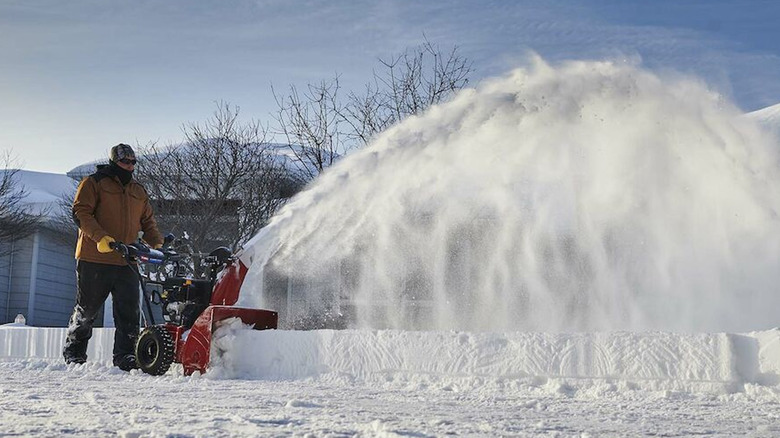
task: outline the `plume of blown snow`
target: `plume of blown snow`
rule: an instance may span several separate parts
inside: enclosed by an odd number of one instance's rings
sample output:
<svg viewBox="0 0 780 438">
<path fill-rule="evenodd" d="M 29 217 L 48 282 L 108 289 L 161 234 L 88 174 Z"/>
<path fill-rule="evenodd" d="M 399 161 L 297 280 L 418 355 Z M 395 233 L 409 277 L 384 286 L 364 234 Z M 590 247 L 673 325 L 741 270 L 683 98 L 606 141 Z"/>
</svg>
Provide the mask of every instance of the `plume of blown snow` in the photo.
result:
<svg viewBox="0 0 780 438">
<path fill-rule="evenodd" d="M 571 331 L 588 330 L 750 330 L 776 326 L 780 279 L 780 174 L 772 137 L 730 103 L 695 78 L 658 76 L 635 65 L 612 62 L 573 62 L 552 66 L 537 58 L 534 64 L 459 93 L 454 99 L 386 130 L 368 147 L 343 159 L 291 202 L 245 248 L 244 259 L 252 266 L 242 292 L 242 304 L 256 306 L 270 305 L 261 279 L 268 270 L 291 278 L 307 311 L 314 314 L 349 305 L 359 327 L 438 329 Z"/>
</svg>

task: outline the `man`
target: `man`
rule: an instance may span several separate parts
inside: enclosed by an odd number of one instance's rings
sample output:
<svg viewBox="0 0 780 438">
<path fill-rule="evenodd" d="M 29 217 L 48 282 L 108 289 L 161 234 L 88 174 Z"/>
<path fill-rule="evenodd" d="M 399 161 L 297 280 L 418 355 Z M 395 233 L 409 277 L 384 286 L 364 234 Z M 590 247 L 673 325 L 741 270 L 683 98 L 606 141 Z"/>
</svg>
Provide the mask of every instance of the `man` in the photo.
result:
<svg viewBox="0 0 780 438">
<path fill-rule="evenodd" d="M 97 165 L 97 171 L 80 182 L 72 207 L 73 218 L 80 229 L 75 254 L 77 261 L 77 291 L 76 304 L 68 328 L 63 355 L 67 363 L 84 363 L 88 357 L 86 353 L 94 322 L 110 292 L 113 299 L 113 313 L 116 329 L 113 350 L 113 364 L 126 372 L 137 367 L 134 352 L 135 341 L 138 335 L 140 311 L 139 304 L 139 280 L 134 270 L 120 254 L 112 249 L 110 244 L 116 241 L 131 243 L 137 239 L 139 231 L 143 231 L 144 241 L 156 248 L 162 247 L 163 239 L 157 227 L 146 191 L 143 186 L 133 179 L 133 172 L 137 163 L 135 153 L 129 145 L 119 144 L 111 148 L 109 165 Z"/>
</svg>

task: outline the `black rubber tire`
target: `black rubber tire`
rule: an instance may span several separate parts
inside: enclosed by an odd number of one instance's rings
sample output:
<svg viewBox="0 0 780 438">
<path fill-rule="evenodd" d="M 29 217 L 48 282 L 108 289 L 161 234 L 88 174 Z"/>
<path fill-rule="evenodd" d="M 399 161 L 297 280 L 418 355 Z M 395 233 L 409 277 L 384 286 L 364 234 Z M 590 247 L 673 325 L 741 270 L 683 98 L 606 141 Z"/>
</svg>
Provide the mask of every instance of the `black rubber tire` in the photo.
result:
<svg viewBox="0 0 780 438">
<path fill-rule="evenodd" d="M 145 373 L 152 375 L 162 375 L 166 373 L 174 359 L 175 349 L 173 340 L 169 332 L 162 326 L 152 326 L 146 328 L 140 333 L 136 343 L 135 351 L 136 359 L 140 369 Z"/>
</svg>

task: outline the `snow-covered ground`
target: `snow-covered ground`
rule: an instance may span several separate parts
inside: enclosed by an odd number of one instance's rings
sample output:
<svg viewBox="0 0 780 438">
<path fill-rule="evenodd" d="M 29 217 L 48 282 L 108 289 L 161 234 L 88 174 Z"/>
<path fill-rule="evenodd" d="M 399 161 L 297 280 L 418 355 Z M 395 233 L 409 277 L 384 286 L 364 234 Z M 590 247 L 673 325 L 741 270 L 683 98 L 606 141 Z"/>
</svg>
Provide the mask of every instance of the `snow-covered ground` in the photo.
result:
<svg viewBox="0 0 780 438">
<path fill-rule="evenodd" d="M 780 436 L 780 329 L 744 334 L 600 333 L 563 334 L 378 331 L 254 331 L 229 323 L 217 333 L 214 347 L 219 352 L 205 376 L 184 377 L 178 367 L 159 378 L 134 371 L 128 374 L 109 366 L 112 329 L 96 329 L 88 364 L 66 366 L 59 356 L 65 329 L 5 326 L 0 331 L 0 435 L 7 436 L 335 436 L 640 436 Z"/>
</svg>

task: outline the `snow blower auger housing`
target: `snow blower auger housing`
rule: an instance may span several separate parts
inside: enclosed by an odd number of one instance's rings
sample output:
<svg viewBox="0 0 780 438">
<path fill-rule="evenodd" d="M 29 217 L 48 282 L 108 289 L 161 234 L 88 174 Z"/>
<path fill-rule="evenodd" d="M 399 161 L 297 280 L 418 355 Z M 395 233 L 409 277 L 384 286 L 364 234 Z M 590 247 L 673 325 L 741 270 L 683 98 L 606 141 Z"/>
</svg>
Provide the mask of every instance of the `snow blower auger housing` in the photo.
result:
<svg viewBox="0 0 780 438">
<path fill-rule="evenodd" d="M 197 372 L 205 372 L 209 364 L 212 335 L 221 322 L 231 318 L 240 318 L 243 323 L 252 325 L 255 330 L 276 329 L 278 322 L 278 312 L 267 310 L 236 307 L 239 291 L 247 272 L 247 267 L 226 248 L 220 247 L 204 258 L 206 278 L 190 278 L 180 273 L 161 282 L 146 280 L 137 267 L 137 262 L 159 265 L 180 263 L 181 256 L 170 249 L 154 250 L 139 241 L 134 244 L 113 243 L 112 247 L 121 253 L 138 275 L 141 282 L 146 310 L 147 326 L 140 331 L 135 348 L 137 364 L 143 372 L 153 375 L 165 374 L 173 362 L 182 363 L 185 376 Z M 152 312 L 152 303 L 161 305 L 164 324 L 155 324 Z M 174 236 L 168 235 L 165 244 L 171 244 Z M 155 291 L 149 291 L 148 285 L 155 285 Z M 179 268 L 173 271 L 179 273 Z"/>
</svg>

